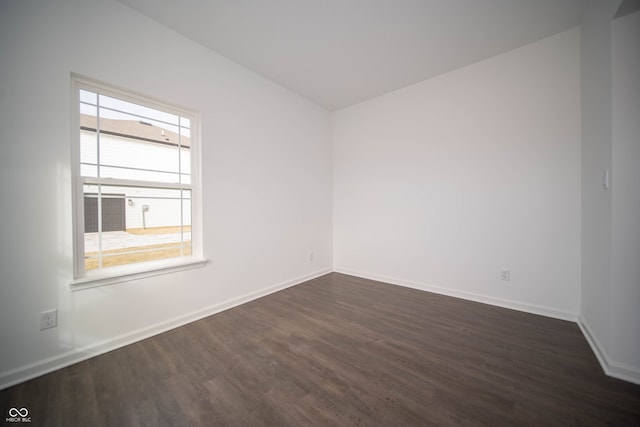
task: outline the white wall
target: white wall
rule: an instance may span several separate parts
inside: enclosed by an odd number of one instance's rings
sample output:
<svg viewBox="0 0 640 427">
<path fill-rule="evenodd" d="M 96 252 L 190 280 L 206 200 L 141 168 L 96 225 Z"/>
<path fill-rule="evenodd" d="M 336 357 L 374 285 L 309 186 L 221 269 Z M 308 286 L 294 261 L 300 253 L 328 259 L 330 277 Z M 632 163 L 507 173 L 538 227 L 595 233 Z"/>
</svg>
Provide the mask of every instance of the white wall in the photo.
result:
<svg viewBox="0 0 640 427">
<path fill-rule="evenodd" d="M 582 26 L 581 61 L 582 83 L 582 215 L 582 297 L 579 323 L 607 374 L 640 384 L 640 316 L 637 311 L 640 300 L 640 271 L 637 266 L 640 255 L 640 195 L 637 190 L 640 177 L 637 166 L 640 159 L 638 118 L 640 114 L 640 95 L 637 77 L 640 73 L 640 60 L 638 52 L 640 29 L 638 13 L 613 20 L 621 1 L 617 0 L 592 0 L 588 4 Z M 602 186 L 602 175 L 605 170 L 610 171 L 611 185 L 609 191 Z"/>
<path fill-rule="evenodd" d="M 580 124 L 579 29 L 574 29 L 521 48 L 334 113 L 332 123 L 334 174 L 334 270 L 575 320 L 578 313 L 580 290 Z M 500 268 L 511 269 L 511 282 L 500 281 Z"/>
<path fill-rule="evenodd" d="M 0 123 L 2 147 L 0 167 L 2 211 L 0 273 L 0 387 L 195 318 L 329 270 L 332 262 L 331 221 L 331 175 L 328 112 L 115 2 L 84 0 L 27 1 L 11 0 L 0 2 Z M 71 96 L 70 79 L 72 71 L 202 112 L 202 141 L 204 253 L 211 262 L 204 268 L 71 293 L 68 284 L 72 277 L 71 172 Z M 59 327 L 40 332 L 39 312 L 57 307 Z"/>
<path fill-rule="evenodd" d="M 612 329 L 611 350 L 610 355 L 615 364 L 625 367 L 633 371 L 636 382 L 640 383 L 640 83 L 640 12 L 613 20 L 612 115 L 612 211 L 612 281 L 613 289 L 611 311 Z"/>
<path fill-rule="evenodd" d="M 611 307 L 609 287 L 611 271 L 611 192 L 603 188 L 603 172 L 611 170 L 611 45 L 610 22 L 619 2 L 615 0 L 601 1 L 596 0 L 588 2 L 581 28 L 582 155 L 581 159 L 582 167 L 582 245 L 581 249 L 582 273 L 581 318 L 587 322 L 593 335 L 598 336 L 603 346 L 609 346 L 610 331 L 608 326 Z"/>
</svg>

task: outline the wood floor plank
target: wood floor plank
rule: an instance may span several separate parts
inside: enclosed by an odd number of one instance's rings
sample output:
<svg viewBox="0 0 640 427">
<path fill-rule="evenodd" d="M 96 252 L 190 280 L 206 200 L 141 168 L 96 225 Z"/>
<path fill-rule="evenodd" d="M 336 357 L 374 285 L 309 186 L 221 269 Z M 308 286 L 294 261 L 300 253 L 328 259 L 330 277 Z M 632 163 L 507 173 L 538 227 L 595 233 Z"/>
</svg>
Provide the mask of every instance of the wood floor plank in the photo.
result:
<svg viewBox="0 0 640 427">
<path fill-rule="evenodd" d="M 152 426 L 430 426 L 640 426 L 640 387 L 605 376 L 576 324 L 340 274 L 332 273 L 106 354 L 0 391 L 0 409 L 6 413 L 10 407 L 28 407 L 33 425 Z"/>
</svg>

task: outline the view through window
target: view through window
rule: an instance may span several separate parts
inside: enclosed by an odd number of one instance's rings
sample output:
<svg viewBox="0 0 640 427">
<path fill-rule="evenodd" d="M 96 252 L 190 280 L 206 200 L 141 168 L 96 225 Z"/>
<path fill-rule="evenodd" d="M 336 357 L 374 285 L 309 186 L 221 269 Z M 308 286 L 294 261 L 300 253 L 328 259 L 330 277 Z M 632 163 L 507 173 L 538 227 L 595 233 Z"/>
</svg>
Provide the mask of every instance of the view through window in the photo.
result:
<svg viewBox="0 0 640 427">
<path fill-rule="evenodd" d="M 191 236 L 192 218 L 192 159 L 191 132 L 194 118 L 148 103 L 141 99 L 121 96 L 89 86 L 79 86 L 79 178 L 82 191 L 76 193 L 77 213 L 76 226 L 82 236 L 80 257 L 83 261 L 77 264 L 80 272 L 149 261 L 188 256 L 192 254 Z"/>
</svg>

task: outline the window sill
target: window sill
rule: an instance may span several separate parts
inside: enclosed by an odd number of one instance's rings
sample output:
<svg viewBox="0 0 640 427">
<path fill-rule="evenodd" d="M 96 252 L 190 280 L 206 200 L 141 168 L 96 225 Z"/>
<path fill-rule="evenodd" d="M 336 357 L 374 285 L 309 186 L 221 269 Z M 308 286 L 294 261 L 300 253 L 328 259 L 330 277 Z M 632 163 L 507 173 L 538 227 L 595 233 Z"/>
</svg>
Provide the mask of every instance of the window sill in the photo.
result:
<svg viewBox="0 0 640 427">
<path fill-rule="evenodd" d="M 88 272 L 83 276 L 71 281 L 69 285 L 72 291 L 76 291 L 86 289 L 141 279 L 154 276 L 167 274 L 185 270 L 204 267 L 208 261 L 201 258 L 182 258 L 177 261 L 158 261 L 134 265 L 108 268 L 108 271 L 101 271 L 97 272 L 93 271 Z"/>
</svg>

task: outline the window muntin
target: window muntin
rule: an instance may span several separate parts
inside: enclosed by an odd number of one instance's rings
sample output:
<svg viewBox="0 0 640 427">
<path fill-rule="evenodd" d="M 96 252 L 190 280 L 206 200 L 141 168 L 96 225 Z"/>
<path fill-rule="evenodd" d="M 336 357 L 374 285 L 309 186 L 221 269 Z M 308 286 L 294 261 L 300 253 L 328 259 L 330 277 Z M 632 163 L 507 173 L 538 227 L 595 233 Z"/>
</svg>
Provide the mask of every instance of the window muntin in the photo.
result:
<svg viewBox="0 0 640 427">
<path fill-rule="evenodd" d="M 119 275 L 118 267 L 138 264 L 142 270 L 151 263 L 155 267 L 162 266 L 161 260 L 192 258 L 200 253 L 192 239 L 195 182 L 193 172 L 195 133 L 192 128 L 198 118 L 194 114 L 105 87 L 76 79 L 75 84 L 77 108 L 76 184 L 75 188 L 76 222 L 75 276 L 77 280 L 96 272 Z"/>
</svg>

